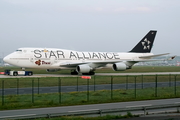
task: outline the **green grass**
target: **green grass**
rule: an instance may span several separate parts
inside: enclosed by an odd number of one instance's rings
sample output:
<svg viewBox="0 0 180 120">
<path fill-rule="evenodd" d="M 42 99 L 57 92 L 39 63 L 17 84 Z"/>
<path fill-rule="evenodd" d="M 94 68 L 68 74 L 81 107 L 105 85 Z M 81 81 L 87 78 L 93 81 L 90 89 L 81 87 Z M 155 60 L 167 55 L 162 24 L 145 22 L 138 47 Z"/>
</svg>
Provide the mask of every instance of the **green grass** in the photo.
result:
<svg viewBox="0 0 180 120">
<path fill-rule="evenodd" d="M 158 88 L 157 91 L 157 97 L 156 95 L 155 88 L 138 89 L 137 88 L 136 93 L 134 89 L 130 89 L 126 90 L 122 89 L 110 91 L 111 90 L 109 90 L 89 91 L 89 98 L 88 100 L 88 95 L 86 91 L 81 92 L 59 93 L 52 93 L 38 94 L 30 95 L 32 94 L 26 95 L 10 95 L 4 96 L 4 99 L 0 96 L 0 110 L 15 109 L 33 108 L 46 107 L 61 106 L 80 105 L 90 104 L 105 103 L 117 102 L 134 101 L 146 100 L 161 99 L 171 98 L 180 97 L 180 87 L 176 87 L 176 96 L 175 94 L 174 87 L 164 87 L 162 88 Z M 3 106 L 2 104 L 2 100 L 4 100 L 4 102 Z"/>
</svg>

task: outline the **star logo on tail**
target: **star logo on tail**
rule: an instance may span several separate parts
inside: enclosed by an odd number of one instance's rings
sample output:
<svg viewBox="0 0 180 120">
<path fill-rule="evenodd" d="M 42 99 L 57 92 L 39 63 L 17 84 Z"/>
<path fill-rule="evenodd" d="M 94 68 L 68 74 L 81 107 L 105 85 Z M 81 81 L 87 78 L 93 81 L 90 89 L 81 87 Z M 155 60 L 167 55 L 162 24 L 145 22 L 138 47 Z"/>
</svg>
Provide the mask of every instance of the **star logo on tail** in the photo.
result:
<svg viewBox="0 0 180 120">
<path fill-rule="evenodd" d="M 143 42 L 141 42 L 144 50 L 150 49 L 150 43 L 151 43 L 146 37 Z"/>
</svg>

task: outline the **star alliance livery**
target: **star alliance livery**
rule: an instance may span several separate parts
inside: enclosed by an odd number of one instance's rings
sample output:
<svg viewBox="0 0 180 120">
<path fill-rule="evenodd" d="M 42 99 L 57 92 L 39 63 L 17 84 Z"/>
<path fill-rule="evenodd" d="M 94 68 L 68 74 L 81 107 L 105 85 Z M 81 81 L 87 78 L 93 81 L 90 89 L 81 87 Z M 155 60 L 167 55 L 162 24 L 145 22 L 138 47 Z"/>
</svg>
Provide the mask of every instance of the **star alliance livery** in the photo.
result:
<svg viewBox="0 0 180 120">
<path fill-rule="evenodd" d="M 138 62 L 141 62 L 154 61 L 153 57 L 155 57 L 169 54 L 169 53 L 154 55 L 151 51 L 156 34 L 157 31 L 151 30 L 145 36 L 131 51 L 124 53 L 126 52 L 84 52 L 69 50 L 62 49 L 48 48 L 20 48 L 14 52 L 8 55 L 3 59 L 4 61 L 5 62 L 15 66 L 18 66 L 22 68 L 34 68 L 45 69 L 50 72 L 57 71 L 63 69 L 70 69 L 72 75 L 76 75 L 80 73 L 84 75 L 94 75 L 97 68 L 101 68 L 111 66 L 113 70 L 118 71 L 123 71 L 127 69 L 131 69 L 134 64 Z"/>
</svg>

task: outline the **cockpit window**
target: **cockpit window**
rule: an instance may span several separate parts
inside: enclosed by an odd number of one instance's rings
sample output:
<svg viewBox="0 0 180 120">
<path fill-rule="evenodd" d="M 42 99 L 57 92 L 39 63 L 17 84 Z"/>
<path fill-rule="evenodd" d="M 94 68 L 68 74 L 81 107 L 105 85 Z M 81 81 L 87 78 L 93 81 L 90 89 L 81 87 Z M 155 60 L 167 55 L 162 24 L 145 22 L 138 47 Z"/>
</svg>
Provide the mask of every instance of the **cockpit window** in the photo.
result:
<svg viewBox="0 0 180 120">
<path fill-rule="evenodd" d="M 15 50 L 18 52 L 22 52 L 22 50 Z"/>
</svg>

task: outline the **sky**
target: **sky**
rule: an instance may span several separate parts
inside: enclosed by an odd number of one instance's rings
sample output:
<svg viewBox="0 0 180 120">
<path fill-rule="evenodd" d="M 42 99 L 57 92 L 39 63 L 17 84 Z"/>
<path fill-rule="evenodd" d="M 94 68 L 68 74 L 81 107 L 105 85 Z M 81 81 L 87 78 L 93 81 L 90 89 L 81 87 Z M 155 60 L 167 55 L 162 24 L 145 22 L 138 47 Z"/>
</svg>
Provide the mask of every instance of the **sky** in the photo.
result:
<svg viewBox="0 0 180 120">
<path fill-rule="evenodd" d="M 151 30 L 157 30 L 155 41 L 151 52 L 155 54 L 166 53 L 170 53 L 170 55 L 180 55 L 180 41 L 179 37 L 180 31 L 180 0 L 0 0 L 0 42 L 1 40 L 0 49 L 0 57 L 3 57 L 21 47 L 31 47 L 54 48 L 67 49 L 81 51 L 106 52 L 125 52 L 129 51 Z"/>
</svg>

